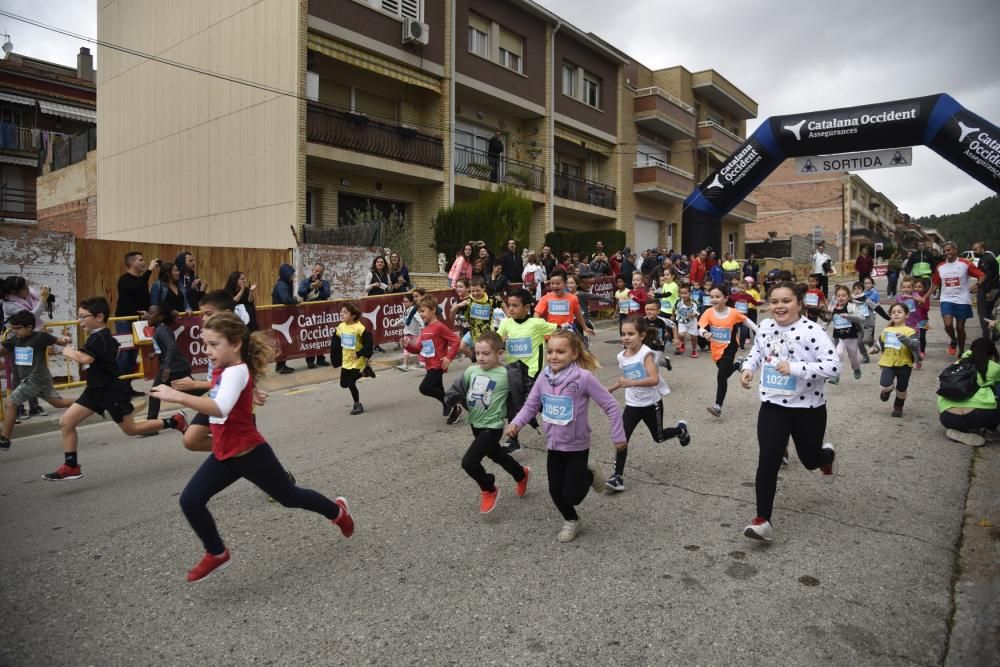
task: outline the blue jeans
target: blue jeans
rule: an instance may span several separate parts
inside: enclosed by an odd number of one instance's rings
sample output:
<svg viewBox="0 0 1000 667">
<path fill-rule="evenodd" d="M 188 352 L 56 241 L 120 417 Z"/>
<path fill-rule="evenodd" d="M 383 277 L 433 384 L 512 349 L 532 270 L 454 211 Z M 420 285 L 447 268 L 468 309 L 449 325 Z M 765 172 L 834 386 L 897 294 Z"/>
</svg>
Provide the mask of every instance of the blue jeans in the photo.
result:
<svg viewBox="0 0 1000 667">
<path fill-rule="evenodd" d="M 135 373 L 138 356 L 138 349 L 133 347 L 133 349 L 120 351 L 117 358 L 117 363 L 118 371 L 120 375 Z M 115 322 L 115 333 L 119 335 L 131 334 L 132 330 L 131 326 L 131 322 Z"/>
</svg>

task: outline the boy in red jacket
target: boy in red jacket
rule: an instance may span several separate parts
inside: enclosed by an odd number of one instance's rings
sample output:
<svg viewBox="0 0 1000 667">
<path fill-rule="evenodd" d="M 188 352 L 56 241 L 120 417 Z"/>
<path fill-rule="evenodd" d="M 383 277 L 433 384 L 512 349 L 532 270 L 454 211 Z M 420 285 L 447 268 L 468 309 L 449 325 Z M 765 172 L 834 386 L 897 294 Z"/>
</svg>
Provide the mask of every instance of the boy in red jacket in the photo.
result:
<svg viewBox="0 0 1000 667">
<path fill-rule="evenodd" d="M 460 342 L 458 336 L 437 318 L 437 302 L 433 296 L 425 295 L 417 303 L 418 309 L 425 326 L 416 342 L 409 336 L 404 337 L 402 341 L 404 348 L 411 353 L 419 354 L 425 361 L 426 374 L 419 388 L 420 393 L 438 400 L 442 403 L 444 415 L 449 425 L 457 422 L 462 413 L 462 407 L 457 404 L 450 408 L 444 402 L 445 395 L 443 376 L 452 361 L 458 353 Z"/>
</svg>

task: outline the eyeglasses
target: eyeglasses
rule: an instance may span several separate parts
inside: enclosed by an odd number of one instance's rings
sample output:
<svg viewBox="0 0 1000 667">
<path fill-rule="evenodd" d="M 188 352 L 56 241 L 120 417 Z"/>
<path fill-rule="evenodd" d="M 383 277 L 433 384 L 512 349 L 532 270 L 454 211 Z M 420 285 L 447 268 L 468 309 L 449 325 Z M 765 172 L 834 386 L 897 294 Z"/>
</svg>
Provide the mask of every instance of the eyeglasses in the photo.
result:
<svg viewBox="0 0 1000 667">
<path fill-rule="evenodd" d="M 87 313 L 89 314 L 78 314 L 78 321 L 82 322 L 89 318 L 94 317 L 94 316 L 95 315 Z"/>
</svg>

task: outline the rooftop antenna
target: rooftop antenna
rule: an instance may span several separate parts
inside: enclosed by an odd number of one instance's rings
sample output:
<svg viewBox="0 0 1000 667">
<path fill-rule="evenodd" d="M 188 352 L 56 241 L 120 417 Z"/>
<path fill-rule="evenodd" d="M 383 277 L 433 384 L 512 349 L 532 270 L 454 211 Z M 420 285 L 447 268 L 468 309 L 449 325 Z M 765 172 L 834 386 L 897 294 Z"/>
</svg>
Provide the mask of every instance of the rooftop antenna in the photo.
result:
<svg viewBox="0 0 1000 667">
<path fill-rule="evenodd" d="M 13 51 L 13 45 L 10 40 L 10 34 L 3 33 L 4 38 L 5 36 L 5 41 L 1 47 L 3 52 L 2 58 L 6 59 L 9 54 Z"/>
</svg>

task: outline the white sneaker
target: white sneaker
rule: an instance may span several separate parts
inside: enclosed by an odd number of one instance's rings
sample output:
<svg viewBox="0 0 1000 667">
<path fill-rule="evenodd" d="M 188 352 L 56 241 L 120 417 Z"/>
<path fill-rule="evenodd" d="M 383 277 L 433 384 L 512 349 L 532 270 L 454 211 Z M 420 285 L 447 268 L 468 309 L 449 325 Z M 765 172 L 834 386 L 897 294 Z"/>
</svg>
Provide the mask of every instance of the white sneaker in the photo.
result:
<svg viewBox="0 0 1000 667">
<path fill-rule="evenodd" d="M 834 458 L 829 465 L 820 466 L 821 475 L 824 482 L 829 483 L 833 483 L 836 477 L 838 465 L 834 449 L 831 443 L 823 443 L 822 449 L 828 450 L 834 454 Z"/>
<path fill-rule="evenodd" d="M 946 429 L 946 437 L 951 440 L 974 447 L 979 447 L 984 445 L 986 441 L 982 435 L 975 433 L 964 432 L 953 429 Z"/>
<path fill-rule="evenodd" d="M 557 540 L 561 543 L 567 543 L 573 541 L 577 535 L 580 529 L 580 519 L 573 521 L 565 521 L 562 528 L 557 536 Z"/>
<path fill-rule="evenodd" d="M 591 486 L 595 493 L 601 494 L 605 493 L 606 488 L 605 483 L 597 469 L 594 465 L 588 465 L 588 469 L 591 473 L 593 477 Z"/>
<path fill-rule="evenodd" d="M 743 534 L 749 538 L 769 542 L 773 541 L 773 533 L 771 524 L 766 520 L 760 517 L 756 517 L 751 524 L 744 529 Z"/>
</svg>

